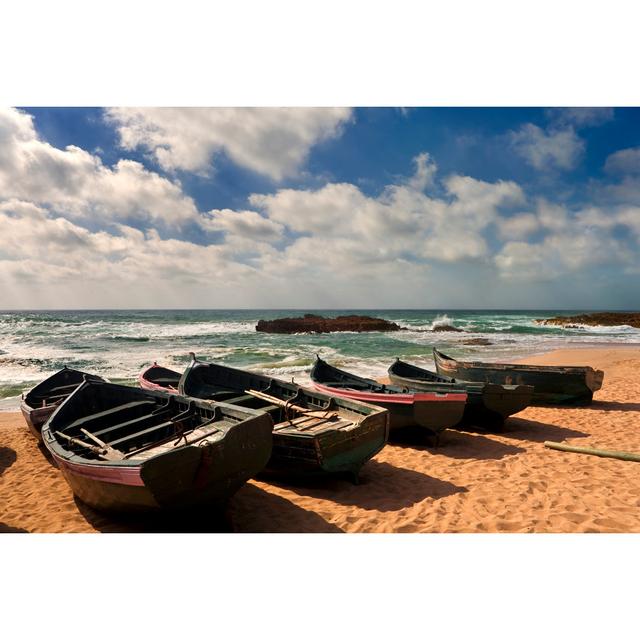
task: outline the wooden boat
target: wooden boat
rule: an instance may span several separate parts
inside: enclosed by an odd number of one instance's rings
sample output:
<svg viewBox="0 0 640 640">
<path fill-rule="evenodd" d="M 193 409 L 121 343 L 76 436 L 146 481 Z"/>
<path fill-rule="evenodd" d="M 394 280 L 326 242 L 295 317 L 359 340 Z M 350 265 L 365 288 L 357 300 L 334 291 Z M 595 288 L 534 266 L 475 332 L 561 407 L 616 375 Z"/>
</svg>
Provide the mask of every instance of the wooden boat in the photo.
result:
<svg viewBox="0 0 640 640">
<path fill-rule="evenodd" d="M 605 372 L 586 366 L 551 366 L 472 362 L 460 362 L 434 349 L 434 359 L 438 374 L 453 377 L 457 380 L 462 380 L 500 384 L 534 385 L 534 390 L 530 405 L 587 405 L 591 403 L 594 392 L 601 388 Z"/>
<path fill-rule="evenodd" d="M 272 446 L 271 421 L 265 413 L 226 404 L 211 402 L 91 380 L 80 385 L 58 409 L 42 428 L 43 441 L 76 496 L 95 509 L 110 511 L 130 511 L 172 509 L 184 509 L 202 505 L 222 506 L 237 489 L 264 468 L 270 456 Z"/>
<path fill-rule="evenodd" d="M 459 423 L 463 415 L 467 396 L 463 390 L 444 391 L 415 392 L 402 387 L 382 384 L 370 379 L 360 377 L 332 366 L 317 356 L 310 373 L 311 379 L 318 390 L 336 395 L 377 405 L 389 409 L 390 429 L 416 425 L 420 426 L 437 439 L 443 430 Z"/>
<path fill-rule="evenodd" d="M 328 395 L 269 377 L 226 366 L 198 361 L 195 357 L 182 376 L 179 386 L 180 394 L 224 402 L 267 412 L 273 421 L 273 452 L 266 471 L 289 475 L 330 474 L 347 474 L 355 483 L 363 465 L 384 447 L 388 438 L 388 413 L 378 407 Z"/>
<path fill-rule="evenodd" d="M 139 386 L 143 389 L 150 390 L 177 393 L 181 374 L 165 367 L 159 366 L 155 361 L 153 365 L 144 370 L 139 374 L 138 379 Z"/>
<path fill-rule="evenodd" d="M 436 390 L 445 391 L 463 391 L 467 393 L 467 401 L 462 419 L 455 427 L 480 426 L 487 428 L 500 428 L 507 417 L 524 409 L 530 404 L 534 388 L 529 385 L 509 385 L 480 382 L 467 382 L 441 375 L 397 359 L 387 370 L 390 380 L 397 385 L 410 389 L 424 391 Z"/>
<path fill-rule="evenodd" d="M 86 380 L 104 381 L 102 377 L 65 367 L 64 368 L 38 384 L 23 396 L 20 408 L 23 416 L 31 432 L 40 440 L 42 427 L 56 409 L 76 388 Z"/>
</svg>

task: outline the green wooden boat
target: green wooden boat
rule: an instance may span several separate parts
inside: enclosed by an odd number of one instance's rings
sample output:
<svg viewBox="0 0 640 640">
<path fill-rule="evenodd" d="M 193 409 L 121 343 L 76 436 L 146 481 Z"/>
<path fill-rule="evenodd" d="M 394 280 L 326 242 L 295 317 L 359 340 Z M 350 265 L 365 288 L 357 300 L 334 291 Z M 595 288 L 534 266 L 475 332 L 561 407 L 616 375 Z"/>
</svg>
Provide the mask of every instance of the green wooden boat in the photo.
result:
<svg viewBox="0 0 640 640">
<path fill-rule="evenodd" d="M 333 474 L 346 474 L 356 483 L 362 466 L 385 446 L 389 434 L 388 412 L 378 407 L 304 388 L 299 385 L 235 368 L 200 361 L 194 357 L 179 381 L 179 392 L 187 396 L 225 402 L 240 407 L 246 407 L 267 412 L 273 421 L 273 453 L 265 471 L 286 475 Z"/>
<path fill-rule="evenodd" d="M 86 380 L 104 381 L 101 377 L 66 367 L 42 381 L 23 396 L 21 403 L 21 412 L 29 428 L 35 437 L 41 440 L 41 428 L 57 408 L 70 396 L 72 392 Z"/>
<path fill-rule="evenodd" d="M 221 507 L 245 482 L 263 469 L 268 461 L 272 450 L 271 420 L 265 413 L 245 408 L 96 381 L 86 381 L 57 409 L 42 429 L 43 441 L 76 496 L 95 509 L 118 512 L 192 508 L 202 506 Z"/>
<path fill-rule="evenodd" d="M 524 409 L 530 404 L 534 389 L 531 385 L 508 385 L 480 382 L 468 382 L 437 374 L 425 369 L 397 359 L 388 369 L 389 379 L 396 385 L 420 391 L 452 391 L 461 390 L 467 393 L 467 400 L 462 418 L 453 428 L 462 428 L 472 426 L 479 426 L 489 429 L 498 429 L 502 427 L 506 418 Z"/>
<path fill-rule="evenodd" d="M 433 350 L 435 364 L 438 374 L 447 376 L 460 380 L 512 385 L 530 385 L 534 388 L 530 405 L 569 405 L 577 406 L 591 404 L 593 393 L 602 387 L 604 372 L 588 366 L 548 366 L 500 363 L 460 362 L 434 349 Z"/>
<path fill-rule="evenodd" d="M 314 386 L 320 391 L 363 402 L 374 404 L 388 410 L 391 430 L 419 427 L 437 446 L 441 432 L 459 423 L 463 415 L 467 397 L 467 393 L 460 389 L 443 391 L 433 390 L 426 392 L 411 390 L 404 387 L 383 384 L 371 379 L 361 377 L 333 366 L 326 362 L 316 355 L 316 360 L 309 374 Z"/>
</svg>

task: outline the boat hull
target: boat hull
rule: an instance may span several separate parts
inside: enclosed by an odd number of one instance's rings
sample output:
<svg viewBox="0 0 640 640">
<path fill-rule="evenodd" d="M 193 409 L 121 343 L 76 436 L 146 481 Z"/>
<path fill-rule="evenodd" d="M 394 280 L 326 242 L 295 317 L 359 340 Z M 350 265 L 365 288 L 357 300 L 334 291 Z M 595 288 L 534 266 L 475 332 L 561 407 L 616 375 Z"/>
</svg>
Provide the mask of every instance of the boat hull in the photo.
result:
<svg viewBox="0 0 640 640">
<path fill-rule="evenodd" d="M 486 383 L 465 383 L 461 381 L 456 381 L 455 386 L 467 393 L 467 400 L 462 418 L 453 428 L 464 428 L 474 426 L 478 426 L 488 429 L 500 429 L 504 424 L 506 418 L 524 409 L 530 405 L 533 392 L 533 388 L 525 385 L 510 386 Z M 427 392 L 435 387 L 442 386 L 442 383 L 432 383 L 397 375 L 390 371 L 389 378 L 394 384 L 404 386 L 410 389 Z"/>
<path fill-rule="evenodd" d="M 391 430 L 412 426 L 418 426 L 423 428 L 430 434 L 436 436 L 446 429 L 451 427 L 459 422 L 463 416 L 467 395 L 463 393 L 448 393 L 444 394 L 428 393 L 385 394 L 369 392 L 362 392 L 351 389 L 326 386 L 314 381 L 314 386 L 323 392 L 379 406 L 388 410 L 389 414 L 389 426 Z"/>
<path fill-rule="evenodd" d="M 528 368 L 522 365 L 511 366 L 506 364 L 493 366 L 486 364 L 461 362 L 450 359 L 443 359 L 436 356 L 435 360 L 438 373 L 465 381 L 491 383 L 499 385 L 529 385 L 535 387 L 529 404 L 539 406 L 554 405 L 584 406 L 592 402 L 594 392 L 601 388 L 604 375 L 602 371 L 586 367 L 543 367 L 539 366 Z"/>
<path fill-rule="evenodd" d="M 71 369 L 66 367 L 50 376 L 34 387 L 24 395 L 20 406 L 22 414 L 29 429 L 38 440 L 42 440 L 41 433 L 42 427 L 65 399 L 86 379 L 97 381 L 106 381 L 104 378 L 77 370 Z"/>
<path fill-rule="evenodd" d="M 235 425 L 219 443 L 207 443 L 180 447 L 175 451 L 154 457 L 142 463 L 89 461 L 82 462 L 77 459 L 68 459 L 51 445 L 54 437 L 45 429 L 43 434 L 44 442 L 74 493 L 80 500 L 95 509 L 108 512 L 136 512 L 184 509 L 206 506 L 221 508 L 234 493 L 248 480 L 263 470 L 271 454 L 271 421 L 267 415 L 258 415 L 252 419 Z"/>
<path fill-rule="evenodd" d="M 30 431 L 38 440 L 42 440 L 41 430 L 43 426 L 58 406 L 48 406 L 37 408 L 32 408 L 24 401 L 22 401 L 20 406 L 21 412 Z"/>
<path fill-rule="evenodd" d="M 194 358 L 183 374 L 179 387 L 182 394 L 212 400 L 221 399 L 225 402 L 267 412 L 273 420 L 273 452 L 265 471 L 282 476 L 348 474 L 355 481 L 362 466 L 385 446 L 389 435 L 388 414 L 379 407 L 321 393 L 286 382 L 251 372 L 222 365 L 201 362 Z M 319 421 L 315 426 L 311 424 L 299 428 L 289 421 L 283 405 L 289 402 L 317 411 L 334 411 L 340 419 L 336 421 Z M 280 405 L 270 405 L 269 401 L 251 395 L 247 390 L 270 394 Z"/>
<path fill-rule="evenodd" d="M 273 433 L 273 452 L 266 469 L 267 472 L 289 476 L 298 475 L 318 475 L 347 474 L 355 480 L 366 462 L 376 455 L 387 443 L 389 434 L 388 413 L 379 411 L 366 417 L 347 431 L 330 431 L 314 436 Z"/>
<path fill-rule="evenodd" d="M 164 367 L 160 367 L 155 363 L 138 374 L 138 383 L 141 388 L 150 391 L 158 391 L 175 394 L 178 394 L 178 385 L 180 378 L 180 374 Z"/>
</svg>

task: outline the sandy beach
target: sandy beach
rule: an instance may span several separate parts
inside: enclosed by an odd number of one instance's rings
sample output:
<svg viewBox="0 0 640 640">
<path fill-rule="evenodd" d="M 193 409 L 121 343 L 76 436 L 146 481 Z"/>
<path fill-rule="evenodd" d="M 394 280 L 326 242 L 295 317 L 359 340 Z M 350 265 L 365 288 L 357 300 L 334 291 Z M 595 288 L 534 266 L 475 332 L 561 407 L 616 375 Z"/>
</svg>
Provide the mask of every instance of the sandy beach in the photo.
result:
<svg viewBox="0 0 640 640">
<path fill-rule="evenodd" d="M 525 362 L 543 364 L 590 365 L 605 370 L 604 386 L 587 408 L 529 408 L 508 420 L 504 432 L 497 434 L 446 431 L 437 450 L 409 444 L 390 444 L 363 468 L 360 486 L 341 480 L 320 481 L 298 484 L 252 479 L 233 497 L 224 516 L 203 513 L 195 517 L 141 517 L 118 519 L 97 513 L 74 498 L 67 484 L 33 438 L 19 413 L 0 413 L 0 532 L 111 532 L 194 531 L 255 532 L 640 532 L 640 464 L 549 450 L 542 445 L 545 440 L 640 453 L 640 383 L 636 375 L 640 365 L 640 347 L 561 350 L 530 358 Z"/>
</svg>

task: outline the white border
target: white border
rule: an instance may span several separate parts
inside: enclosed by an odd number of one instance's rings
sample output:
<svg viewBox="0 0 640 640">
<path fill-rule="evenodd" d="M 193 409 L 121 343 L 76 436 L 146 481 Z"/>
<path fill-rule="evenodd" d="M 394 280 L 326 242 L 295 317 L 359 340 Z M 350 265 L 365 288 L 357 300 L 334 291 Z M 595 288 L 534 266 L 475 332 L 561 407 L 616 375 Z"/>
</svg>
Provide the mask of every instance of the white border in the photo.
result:
<svg viewBox="0 0 640 640">
<path fill-rule="evenodd" d="M 491 0 L 458 0 L 450 2 L 314 0 L 236 0 L 232 2 L 112 0 L 107 2 L 24 0 L 3 5 L 0 53 L 2 64 L 1 101 L 12 106 L 106 105 L 331 105 L 458 106 L 638 105 L 639 99 L 637 76 L 637 46 L 638 4 L 620 0 L 574 2 Z"/>
<path fill-rule="evenodd" d="M 183 0 L 179 3 L 112 0 L 108 3 L 25 1 L 2 5 L 0 103 L 16 106 L 59 105 L 473 105 L 640 105 L 637 77 L 637 4 L 616 0 L 574 3 L 543 0 L 533 2 L 452 0 L 446 3 L 271 0 L 267 2 L 239 0 L 224 5 Z M 638 575 L 637 536 L 503 535 L 489 536 L 230 536 L 0 536 L 2 624 L 7 637 L 156 637 L 233 636 L 258 638 L 397 637 L 620 637 L 635 628 L 636 590 L 627 577 Z"/>
</svg>

